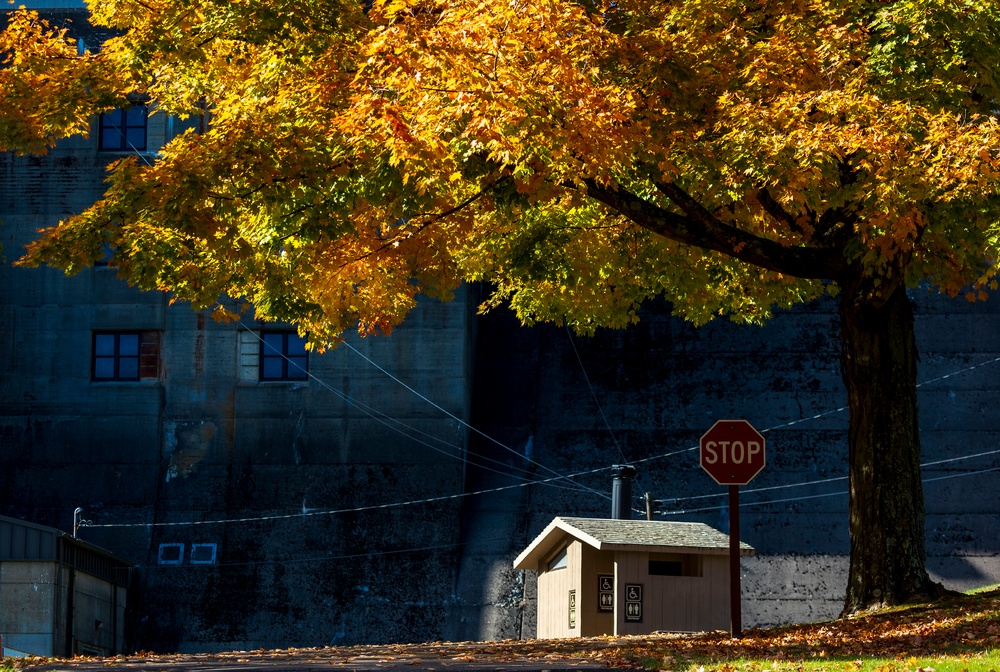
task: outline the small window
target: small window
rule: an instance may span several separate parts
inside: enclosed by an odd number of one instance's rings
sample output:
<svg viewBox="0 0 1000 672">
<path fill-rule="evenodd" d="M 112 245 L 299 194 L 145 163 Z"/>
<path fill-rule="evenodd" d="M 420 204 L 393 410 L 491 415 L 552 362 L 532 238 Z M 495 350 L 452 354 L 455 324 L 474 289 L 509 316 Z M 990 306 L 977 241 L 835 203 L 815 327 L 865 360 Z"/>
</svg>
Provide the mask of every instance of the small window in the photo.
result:
<svg viewBox="0 0 1000 672">
<path fill-rule="evenodd" d="M 196 543 L 191 545 L 191 549 L 190 560 L 191 564 L 214 564 L 216 560 L 217 545 L 214 543 Z"/>
<path fill-rule="evenodd" d="M 308 354 L 305 348 L 306 340 L 295 332 L 289 331 L 263 331 L 261 335 L 262 343 L 260 353 L 259 380 L 266 381 L 303 380 L 308 379 Z"/>
<path fill-rule="evenodd" d="M 125 152 L 146 150 L 148 107 L 143 104 L 135 104 L 127 108 L 117 108 L 111 111 L 100 115 L 99 126 L 99 151 L 118 151 Z"/>
<path fill-rule="evenodd" d="M 700 557 L 693 554 L 651 554 L 648 564 L 648 575 L 653 576 L 694 577 L 700 577 L 702 574 Z"/>
<path fill-rule="evenodd" d="M 547 570 L 552 570 L 566 568 L 568 565 L 568 546 L 560 551 L 557 555 L 550 560 L 547 566 Z"/>
<path fill-rule="evenodd" d="M 163 565 L 179 565 L 183 563 L 184 549 L 184 543 L 164 543 L 159 545 L 158 560 L 158 564 Z"/>
<path fill-rule="evenodd" d="M 683 563 L 679 561 L 667 561 L 649 560 L 649 574 L 661 576 L 683 576 Z"/>
<path fill-rule="evenodd" d="M 94 332 L 92 348 L 92 381 L 137 381 L 141 379 L 156 379 L 159 374 L 159 332 L 119 331 Z"/>
</svg>

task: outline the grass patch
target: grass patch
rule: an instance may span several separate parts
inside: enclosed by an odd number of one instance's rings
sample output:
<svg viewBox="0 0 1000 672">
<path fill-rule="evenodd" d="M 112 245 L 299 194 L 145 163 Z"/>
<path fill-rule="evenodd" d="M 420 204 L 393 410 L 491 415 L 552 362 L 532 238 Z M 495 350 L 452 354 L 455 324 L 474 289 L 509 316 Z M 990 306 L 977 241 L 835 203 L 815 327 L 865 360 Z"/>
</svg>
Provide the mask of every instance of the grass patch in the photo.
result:
<svg viewBox="0 0 1000 672">
<path fill-rule="evenodd" d="M 996 591 L 996 590 L 1000 589 L 1000 584 L 993 584 L 984 586 L 973 589 L 966 592 L 967 595 L 974 595 Z"/>
<path fill-rule="evenodd" d="M 636 665 L 649 670 L 668 670 L 672 672 L 1000 672 L 1000 588 L 993 585 L 969 595 L 952 596 L 934 603 L 903 606 L 830 622 L 745 631 L 743 639 L 736 640 L 721 632 L 695 636 L 664 635 L 637 640 L 627 644 L 618 652 L 622 663 Z"/>
</svg>

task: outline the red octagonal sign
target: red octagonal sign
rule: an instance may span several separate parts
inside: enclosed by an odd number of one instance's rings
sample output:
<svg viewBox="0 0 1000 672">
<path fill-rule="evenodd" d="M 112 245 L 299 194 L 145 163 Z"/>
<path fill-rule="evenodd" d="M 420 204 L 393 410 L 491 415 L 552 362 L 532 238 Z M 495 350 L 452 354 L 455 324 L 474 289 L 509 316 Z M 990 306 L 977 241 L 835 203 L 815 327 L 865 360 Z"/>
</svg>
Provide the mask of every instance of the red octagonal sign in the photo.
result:
<svg viewBox="0 0 1000 672">
<path fill-rule="evenodd" d="M 700 465 L 719 485 L 745 485 L 757 475 L 765 465 L 765 438 L 745 420 L 719 420 L 700 438 Z"/>
</svg>

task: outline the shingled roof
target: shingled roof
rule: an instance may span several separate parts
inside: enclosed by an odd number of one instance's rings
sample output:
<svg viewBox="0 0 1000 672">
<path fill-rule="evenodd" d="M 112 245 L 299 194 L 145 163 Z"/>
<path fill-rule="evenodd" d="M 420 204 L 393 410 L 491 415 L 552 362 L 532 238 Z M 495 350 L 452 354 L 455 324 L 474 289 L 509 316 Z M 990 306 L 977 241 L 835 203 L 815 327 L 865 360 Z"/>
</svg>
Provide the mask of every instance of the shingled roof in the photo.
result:
<svg viewBox="0 0 1000 672">
<path fill-rule="evenodd" d="M 514 569 L 535 569 L 539 560 L 550 552 L 568 536 L 575 538 L 599 550 L 642 551 L 711 554 L 729 554 L 729 536 L 701 523 L 561 517 L 556 517 L 514 561 Z M 740 543 L 741 555 L 750 556 L 754 554 L 754 549 L 746 543 Z"/>
</svg>

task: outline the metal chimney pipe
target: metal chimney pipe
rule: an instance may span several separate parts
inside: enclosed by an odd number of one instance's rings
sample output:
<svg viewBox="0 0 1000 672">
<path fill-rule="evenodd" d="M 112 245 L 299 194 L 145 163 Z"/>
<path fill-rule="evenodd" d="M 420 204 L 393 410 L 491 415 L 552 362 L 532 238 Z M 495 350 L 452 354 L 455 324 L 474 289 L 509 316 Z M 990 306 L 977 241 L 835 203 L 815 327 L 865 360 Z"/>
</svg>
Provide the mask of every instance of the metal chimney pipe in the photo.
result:
<svg viewBox="0 0 1000 672">
<path fill-rule="evenodd" d="M 613 479 L 612 496 L 612 507 L 611 518 L 618 520 L 630 520 L 632 516 L 632 481 L 638 471 L 632 465 L 613 465 L 612 470 Z"/>
</svg>

